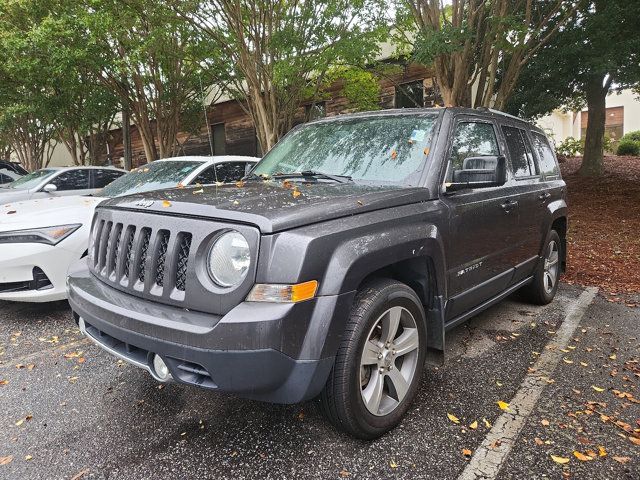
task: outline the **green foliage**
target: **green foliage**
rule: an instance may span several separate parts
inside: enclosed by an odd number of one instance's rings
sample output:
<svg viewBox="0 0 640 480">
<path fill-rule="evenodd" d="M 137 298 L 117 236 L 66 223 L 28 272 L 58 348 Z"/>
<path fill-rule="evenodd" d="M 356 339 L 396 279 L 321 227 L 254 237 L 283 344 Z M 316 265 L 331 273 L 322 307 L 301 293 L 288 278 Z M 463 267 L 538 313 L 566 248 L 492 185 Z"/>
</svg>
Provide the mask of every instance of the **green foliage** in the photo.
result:
<svg viewBox="0 0 640 480">
<path fill-rule="evenodd" d="M 582 153 L 584 149 L 584 143 L 580 140 L 576 139 L 573 137 L 568 137 L 556 147 L 557 154 L 566 157 L 573 157 L 577 155 Z"/>
<path fill-rule="evenodd" d="M 640 130 L 636 131 L 634 131 L 624 134 L 620 141 L 628 141 L 639 142 L 640 144 Z"/>
<path fill-rule="evenodd" d="M 381 90 L 378 78 L 369 70 L 361 68 L 353 67 L 340 66 L 332 69 L 327 76 L 327 83 L 330 85 L 336 82 L 341 83 L 341 91 L 348 101 L 348 109 L 355 111 L 367 111 L 380 109 L 380 94 Z"/>
<path fill-rule="evenodd" d="M 640 141 L 634 141 L 630 139 L 625 139 L 623 138 L 618 145 L 617 151 L 617 155 L 625 156 L 626 155 L 632 156 L 636 156 L 640 155 Z"/>
</svg>

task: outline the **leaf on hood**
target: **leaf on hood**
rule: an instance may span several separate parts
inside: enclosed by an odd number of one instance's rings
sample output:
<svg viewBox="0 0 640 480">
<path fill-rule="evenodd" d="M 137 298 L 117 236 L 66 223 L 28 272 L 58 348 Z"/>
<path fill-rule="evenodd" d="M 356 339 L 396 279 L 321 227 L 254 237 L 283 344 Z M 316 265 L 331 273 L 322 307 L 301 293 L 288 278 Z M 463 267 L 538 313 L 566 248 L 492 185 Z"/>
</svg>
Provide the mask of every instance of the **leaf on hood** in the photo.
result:
<svg viewBox="0 0 640 480">
<path fill-rule="evenodd" d="M 246 183 L 241 180 L 240 180 L 236 182 L 236 186 L 239 188 L 245 187 L 244 186 L 245 184 Z"/>
<path fill-rule="evenodd" d="M 569 458 L 552 455 L 550 455 L 552 460 L 557 463 L 560 464 L 565 464 L 569 463 L 570 459 Z"/>
<path fill-rule="evenodd" d="M 454 415 L 450 413 L 447 413 L 447 416 L 450 421 L 456 424 L 459 424 L 460 422 L 460 420 Z"/>
<path fill-rule="evenodd" d="M 194 189 L 193 194 L 201 194 L 205 191 L 201 188 L 197 190 L 195 190 Z"/>
<path fill-rule="evenodd" d="M 0 457 L 0 465 L 6 465 L 12 462 L 13 458 L 13 456 L 6 456 L 4 457 Z"/>
<path fill-rule="evenodd" d="M 0 386 L 8 385 L 9 381 L 5 379 L 1 379 L 3 380 L 0 380 Z"/>
<path fill-rule="evenodd" d="M 167 208 L 171 206 L 171 202 L 167 200 L 163 200 L 162 205 L 163 208 Z"/>
<path fill-rule="evenodd" d="M 7 211 L 6 214 L 8 215 L 18 213 L 14 210 L 10 210 L 12 211 Z"/>
<path fill-rule="evenodd" d="M 505 402 L 500 400 L 496 402 L 500 409 L 503 410 L 509 410 L 509 403 Z"/>
<path fill-rule="evenodd" d="M 295 188 L 292 193 L 293 197 L 296 198 L 300 196 L 301 194 L 301 192 L 296 188 Z"/>
</svg>

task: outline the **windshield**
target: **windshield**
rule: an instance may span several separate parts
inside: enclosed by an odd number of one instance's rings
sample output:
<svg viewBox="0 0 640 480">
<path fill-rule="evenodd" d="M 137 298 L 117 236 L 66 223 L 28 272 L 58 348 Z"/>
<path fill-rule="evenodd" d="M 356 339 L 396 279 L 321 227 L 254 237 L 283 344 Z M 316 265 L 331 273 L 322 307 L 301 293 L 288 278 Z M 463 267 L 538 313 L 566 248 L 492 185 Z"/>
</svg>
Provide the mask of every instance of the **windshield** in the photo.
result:
<svg viewBox="0 0 640 480">
<path fill-rule="evenodd" d="M 108 197 L 112 197 L 161 189 L 177 187 L 188 175 L 203 164 L 205 162 L 191 161 L 157 161 L 135 169 L 112 182 L 101 191 L 99 196 Z"/>
<path fill-rule="evenodd" d="M 307 171 L 352 177 L 354 181 L 361 181 L 378 183 L 407 183 L 407 178 L 421 168 L 430 144 L 433 128 L 437 119 L 437 114 L 430 113 L 418 115 L 379 116 L 313 123 L 292 132 L 276 145 L 255 168 L 251 173 L 268 176 Z"/>
<path fill-rule="evenodd" d="M 41 169 L 24 176 L 6 185 L 6 188 L 19 189 L 30 189 L 35 187 L 41 183 L 44 179 L 53 175 L 57 171 L 52 169 Z"/>
</svg>

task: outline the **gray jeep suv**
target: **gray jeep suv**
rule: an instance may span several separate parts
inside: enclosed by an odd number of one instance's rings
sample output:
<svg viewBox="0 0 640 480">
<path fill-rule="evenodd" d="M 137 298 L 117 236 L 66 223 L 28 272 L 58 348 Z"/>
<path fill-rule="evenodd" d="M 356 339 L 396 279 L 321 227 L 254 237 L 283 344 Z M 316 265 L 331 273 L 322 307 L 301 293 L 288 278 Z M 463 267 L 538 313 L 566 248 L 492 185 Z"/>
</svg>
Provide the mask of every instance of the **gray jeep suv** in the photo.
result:
<svg viewBox="0 0 640 480">
<path fill-rule="evenodd" d="M 335 426 L 361 438 L 375 438 L 398 424 L 416 394 L 428 350 L 443 352 L 447 331 L 520 288 L 536 304 L 552 301 L 565 263 L 567 220 L 565 189 L 553 151 L 543 132 L 525 121 L 494 111 L 449 108 L 384 111 L 323 119 L 294 128 L 237 184 L 165 190 L 111 199 L 98 206 L 93 223 L 88 258 L 69 272 L 69 300 L 81 331 L 107 351 L 142 368 L 159 381 L 170 380 L 270 402 L 293 403 L 316 398 Z"/>
</svg>

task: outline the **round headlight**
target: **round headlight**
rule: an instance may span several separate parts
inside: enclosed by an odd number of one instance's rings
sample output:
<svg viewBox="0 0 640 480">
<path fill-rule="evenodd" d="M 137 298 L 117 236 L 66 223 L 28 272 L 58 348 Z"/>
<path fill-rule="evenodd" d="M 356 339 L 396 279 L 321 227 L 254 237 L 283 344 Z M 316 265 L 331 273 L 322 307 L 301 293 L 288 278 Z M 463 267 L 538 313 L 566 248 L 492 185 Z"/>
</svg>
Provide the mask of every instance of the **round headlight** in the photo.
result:
<svg viewBox="0 0 640 480">
<path fill-rule="evenodd" d="M 249 244 L 243 235 L 236 231 L 230 231 L 220 236 L 212 246 L 209 252 L 207 265 L 209 273 L 214 282 L 223 287 L 230 287 L 235 286 L 242 282 L 246 276 L 249 268 L 251 258 Z"/>
</svg>

